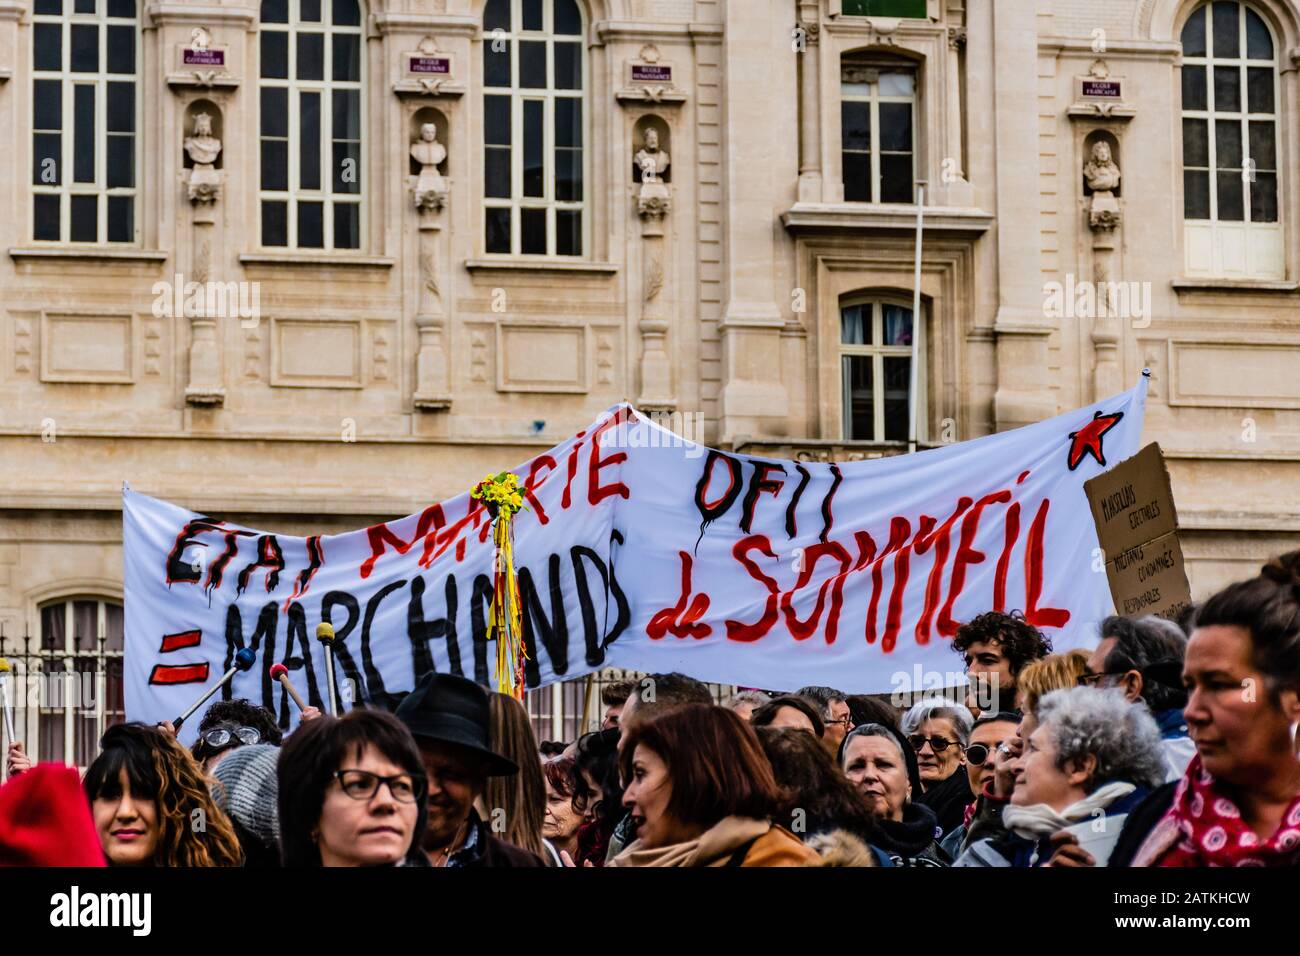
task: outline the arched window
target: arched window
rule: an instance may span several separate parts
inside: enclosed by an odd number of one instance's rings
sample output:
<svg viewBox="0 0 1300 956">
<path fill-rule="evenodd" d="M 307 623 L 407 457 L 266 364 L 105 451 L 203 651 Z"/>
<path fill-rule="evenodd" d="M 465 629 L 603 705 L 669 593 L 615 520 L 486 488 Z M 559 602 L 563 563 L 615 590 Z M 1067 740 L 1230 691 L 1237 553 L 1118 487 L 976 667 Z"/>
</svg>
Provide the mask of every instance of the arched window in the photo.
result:
<svg viewBox="0 0 1300 956">
<path fill-rule="evenodd" d="M 263 0 L 261 7 L 259 73 L 260 196 L 261 246 L 334 250 L 359 249 L 362 245 L 362 107 L 363 39 L 361 10 L 356 0 Z"/>
<path fill-rule="evenodd" d="M 840 311 L 841 325 L 840 351 L 841 357 L 843 436 L 845 440 L 884 442 L 905 442 L 909 439 L 912 360 L 913 313 L 910 307 L 884 299 L 867 299 L 856 297 L 842 302 Z M 918 404 L 925 409 L 923 373 L 918 382 Z M 925 415 L 918 415 L 918 429 L 924 429 Z M 924 338 L 917 341 L 918 355 L 923 354 Z M 916 334 L 924 335 L 922 322 Z"/>
<path fill-rule="evenodd" d="M 908 62 L 895 57 L 883 57 L 866 54 L 848 54 L 841 60 L 841 140 L 842 174 L 845 201 L 880 203 L 910 203 L 914 201 L 915 114 L 917 77 L 915 68 Z"/>
<path fill-rule="evenodd" d="M 587 69 L 583 40 L 585 20 L 576 0 L 488 0 L 483 16 L 484 130 L 484 246 L 486 253 L 573 256 L 584 255 L 585 165 L 585 137 L 584 93 Z"/>
<path fill-rule="evenodd" d="M 107 726 L 124 721 L 123 664 L 124 635 L 122 606 L 117 602 L 87 597 L 54 601 L 40 606 L 40 634 L 2 649 L 14 668 L 17 688 L 15 707 L 16 731 L 35 761 L 60 761 L 84 768 L 98 754 L 98 742 Z"/>
<path fill-rule="evenodd" d="M 137 85 L 140 34 L 136 0 L 35 0 L 32 21 L 32 140 L 33 144 L 31 234 L 34 241 L 89 243 L 136 243 L 138 236 L 136 206 L 139 112 Z"/>
<path fill-rule="evenodd" d="M 1255 10 L 1238 2 L 1213 2 L 1196 8 L 1182 29 L 1182 114 L 1184 209 L 1187 274 L 1228 277 L 1281 278 L 1283 273 L 1282 234 L 1279 222 L 1278 181 L 1278 102 L 1276 45 L 1267 24 Z"/>
</svg>

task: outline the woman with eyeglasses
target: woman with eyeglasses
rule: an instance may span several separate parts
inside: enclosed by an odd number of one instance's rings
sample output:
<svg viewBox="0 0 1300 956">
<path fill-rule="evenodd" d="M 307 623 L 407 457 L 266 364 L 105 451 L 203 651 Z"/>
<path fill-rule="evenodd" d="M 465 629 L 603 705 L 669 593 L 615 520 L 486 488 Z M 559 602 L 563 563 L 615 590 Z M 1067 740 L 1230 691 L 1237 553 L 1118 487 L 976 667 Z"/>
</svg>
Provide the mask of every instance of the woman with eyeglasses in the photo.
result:
<svg viewBox="0 0 1300 956">
<path fill-rule="evenodd" d="M 428 865 L 419 847 L 427 816 L 425 776 L 419 750 L 409 731 L 396 717 L 381 711 L 353 710 L 341 718 L 325 716 L 302 725 L 282 746 L 277 769 L 282 861 L 285 866 L 363 866 Z"/>
<path fill-rule="evenodd" d="M 1010 802 L 1001 815 L 1008 836 L 973 844 L 955 865 L 1030 867 L 1062 864 L 1053 857 L 1068 837 L 1099 861 L 1108 859 L 1129 812 L 1163 782 L 1165 766 L 1158 728 L 1144 705 L 1129 703 L 1120 691 L 1078 687 L 1054 691 L 1037 700 L 1030 733 L 1022 726 L 1023 751 L 1014 763 L 1015 785 Z"/>
<path fill-rule="evenodd" d="M 941 697 L 929 697 L 912 706 L 900 720 L 900 728 L 916 754 L 923 792 L 912 797 L 933 810 L 943 834 L 948 834 L 962 824 L 965 811 L 973 797 L 965 769 L 966 759 L 965 753 L 972 727 L 972 716 L 967 708 Z"/>
<path fill-rule="evenodd" d="M 874 723 L 859 725 L 847 734 L 839 749 L 839 763 L 845 775 L 865 798 L 874 820 L 876 833 L 870 844 L 886 853 L 891 865 L 909 867 L 947 867 L 951 859 L 939 846 L 937 821 L 932 810 L 914 799 L 922 787 L 915 750 L 897 729 Z"/>
</svg>

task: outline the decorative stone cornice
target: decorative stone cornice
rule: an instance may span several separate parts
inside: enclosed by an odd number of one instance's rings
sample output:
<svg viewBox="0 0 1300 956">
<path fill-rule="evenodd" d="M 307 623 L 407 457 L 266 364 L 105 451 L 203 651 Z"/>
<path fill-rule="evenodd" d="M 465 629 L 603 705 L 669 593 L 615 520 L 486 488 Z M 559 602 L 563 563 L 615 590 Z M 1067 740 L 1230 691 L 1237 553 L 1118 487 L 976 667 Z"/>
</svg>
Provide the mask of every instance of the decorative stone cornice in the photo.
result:
<svg viewBox="0 0 1300 956">
<path fill-rule="evenodd" d="M 1105 55 L 1108 59 L 1173 59 L 1181 57 L 1182 48 L 1179 42 L 1144 40 L 1115 40 L 1107 39 Z M 1038 39 L 1039 52 L 1054 52 L 1060 55 L 1076 55 L 1092 59 L 1098 55 L 1093 40 L 1087 37 L 1043 36 Z"/>
<path fill-rule="evenodd" d="M 396 82 L 392 86 L 392 90 L 396 95 L 403 96 L 447 97 L 451 98 L 463 96 L 467 91 L 466 86 L 437 77 L 421 77 L 419 78 L 409 78 Z"/>
<path fill-rule="evenodd" d="M 375 30 L 379 35 L 400 34 L 426 34 L 431 33 L 441 36 L 453 36 L 477 39 L 481 36 L 481 23 L 478 18 L 440 14 L 417 14 L 401 12 L 374 13 L 371 18 Z"/>
<path fill-rule="evenodd" d="M 221 69 L 206 70 L 202 69 L 195 69 L 184 72 L 175 72 L 167 74 L 166 82 L 169 87 L 191 87 L 207 89 L 235 89 L 241 85 L 241 79 Z"/>
<path fill-rule="evenodd" d="M 894 232 L 913 233 L 916 226 L 916 206 L 909 204 L 823 203 L 797 203 L 781 215 L 782 223 L 791 233 L 797 235 L 833 231 Z M 993 225 L 993 214 L 980 209 L 958 207 L 926 206 L 924 210 L 924 227 L 927 232 L 943 232 L 977 236 L 987 231 Z"/>
<path fill-rule="evenodd" d="M 251 30 L 255 28 L 259 18 L 257 5 L 239 7 L 205 3 L 181 2 L 177 0 L 154 0 L 146 4 L 144 13 L 147 23 L 155 27 L 173 24 L 231 25 Z"/>
<path fill-rule="evenodd" d="M 692 25 L 686 23 L 601 20 L 592 25 L 592 35 L 602 42 L 625 40 L 644 42 L 650 40 L 670 41 L 687 39 L 692 32 Z"/>
<path fill-rule="evenodd" d="M 624 87 L 614 92 L 617 101 L 624 102 L 648 103 L 671 106 L 679 106 L 688 99 L 688 95 L 683 91 L 669 86 L 648 84 L 631 87 Z"/>
</svg>

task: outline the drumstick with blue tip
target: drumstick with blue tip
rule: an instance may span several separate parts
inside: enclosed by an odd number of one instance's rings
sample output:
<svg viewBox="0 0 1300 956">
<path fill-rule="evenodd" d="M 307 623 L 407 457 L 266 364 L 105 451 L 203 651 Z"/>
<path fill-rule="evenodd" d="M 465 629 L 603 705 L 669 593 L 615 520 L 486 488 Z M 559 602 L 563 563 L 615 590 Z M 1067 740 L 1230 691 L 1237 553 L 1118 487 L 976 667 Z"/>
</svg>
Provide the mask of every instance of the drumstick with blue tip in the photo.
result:
<svg viewBox="0 0 1300 956">
<path fill-rule="evenodd" d="M 183 723 L 187 719 L 222 687 L 230 681 L 237 672 L 250 670 L 256 661 L 256 653 L 249 648 L 242 648 L 235 654 L 234 665 L 223 676 L 219 681 L 215 684 L 184 713 L 173 722 L 174 730 L 179 731 Z"/>
</svg>

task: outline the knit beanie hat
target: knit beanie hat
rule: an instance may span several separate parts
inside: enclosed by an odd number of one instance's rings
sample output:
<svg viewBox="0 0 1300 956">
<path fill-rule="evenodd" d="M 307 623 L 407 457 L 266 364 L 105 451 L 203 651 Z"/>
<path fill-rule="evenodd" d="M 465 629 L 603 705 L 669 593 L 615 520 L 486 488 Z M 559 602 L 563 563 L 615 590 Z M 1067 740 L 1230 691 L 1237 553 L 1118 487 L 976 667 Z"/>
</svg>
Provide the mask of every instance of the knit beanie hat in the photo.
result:
<svg viewBox="0 0 1300 956">
<path fill-rule="evenodd" d="M 221 758 L 211 773 L 220 785 L 212 788 L 217 802 L 232 819 L 266 846 L 275 847 L 279 839 L 277 762 L 281 750 L 278 746 L 267 744 L 238 746 Z"/>
</svg>

